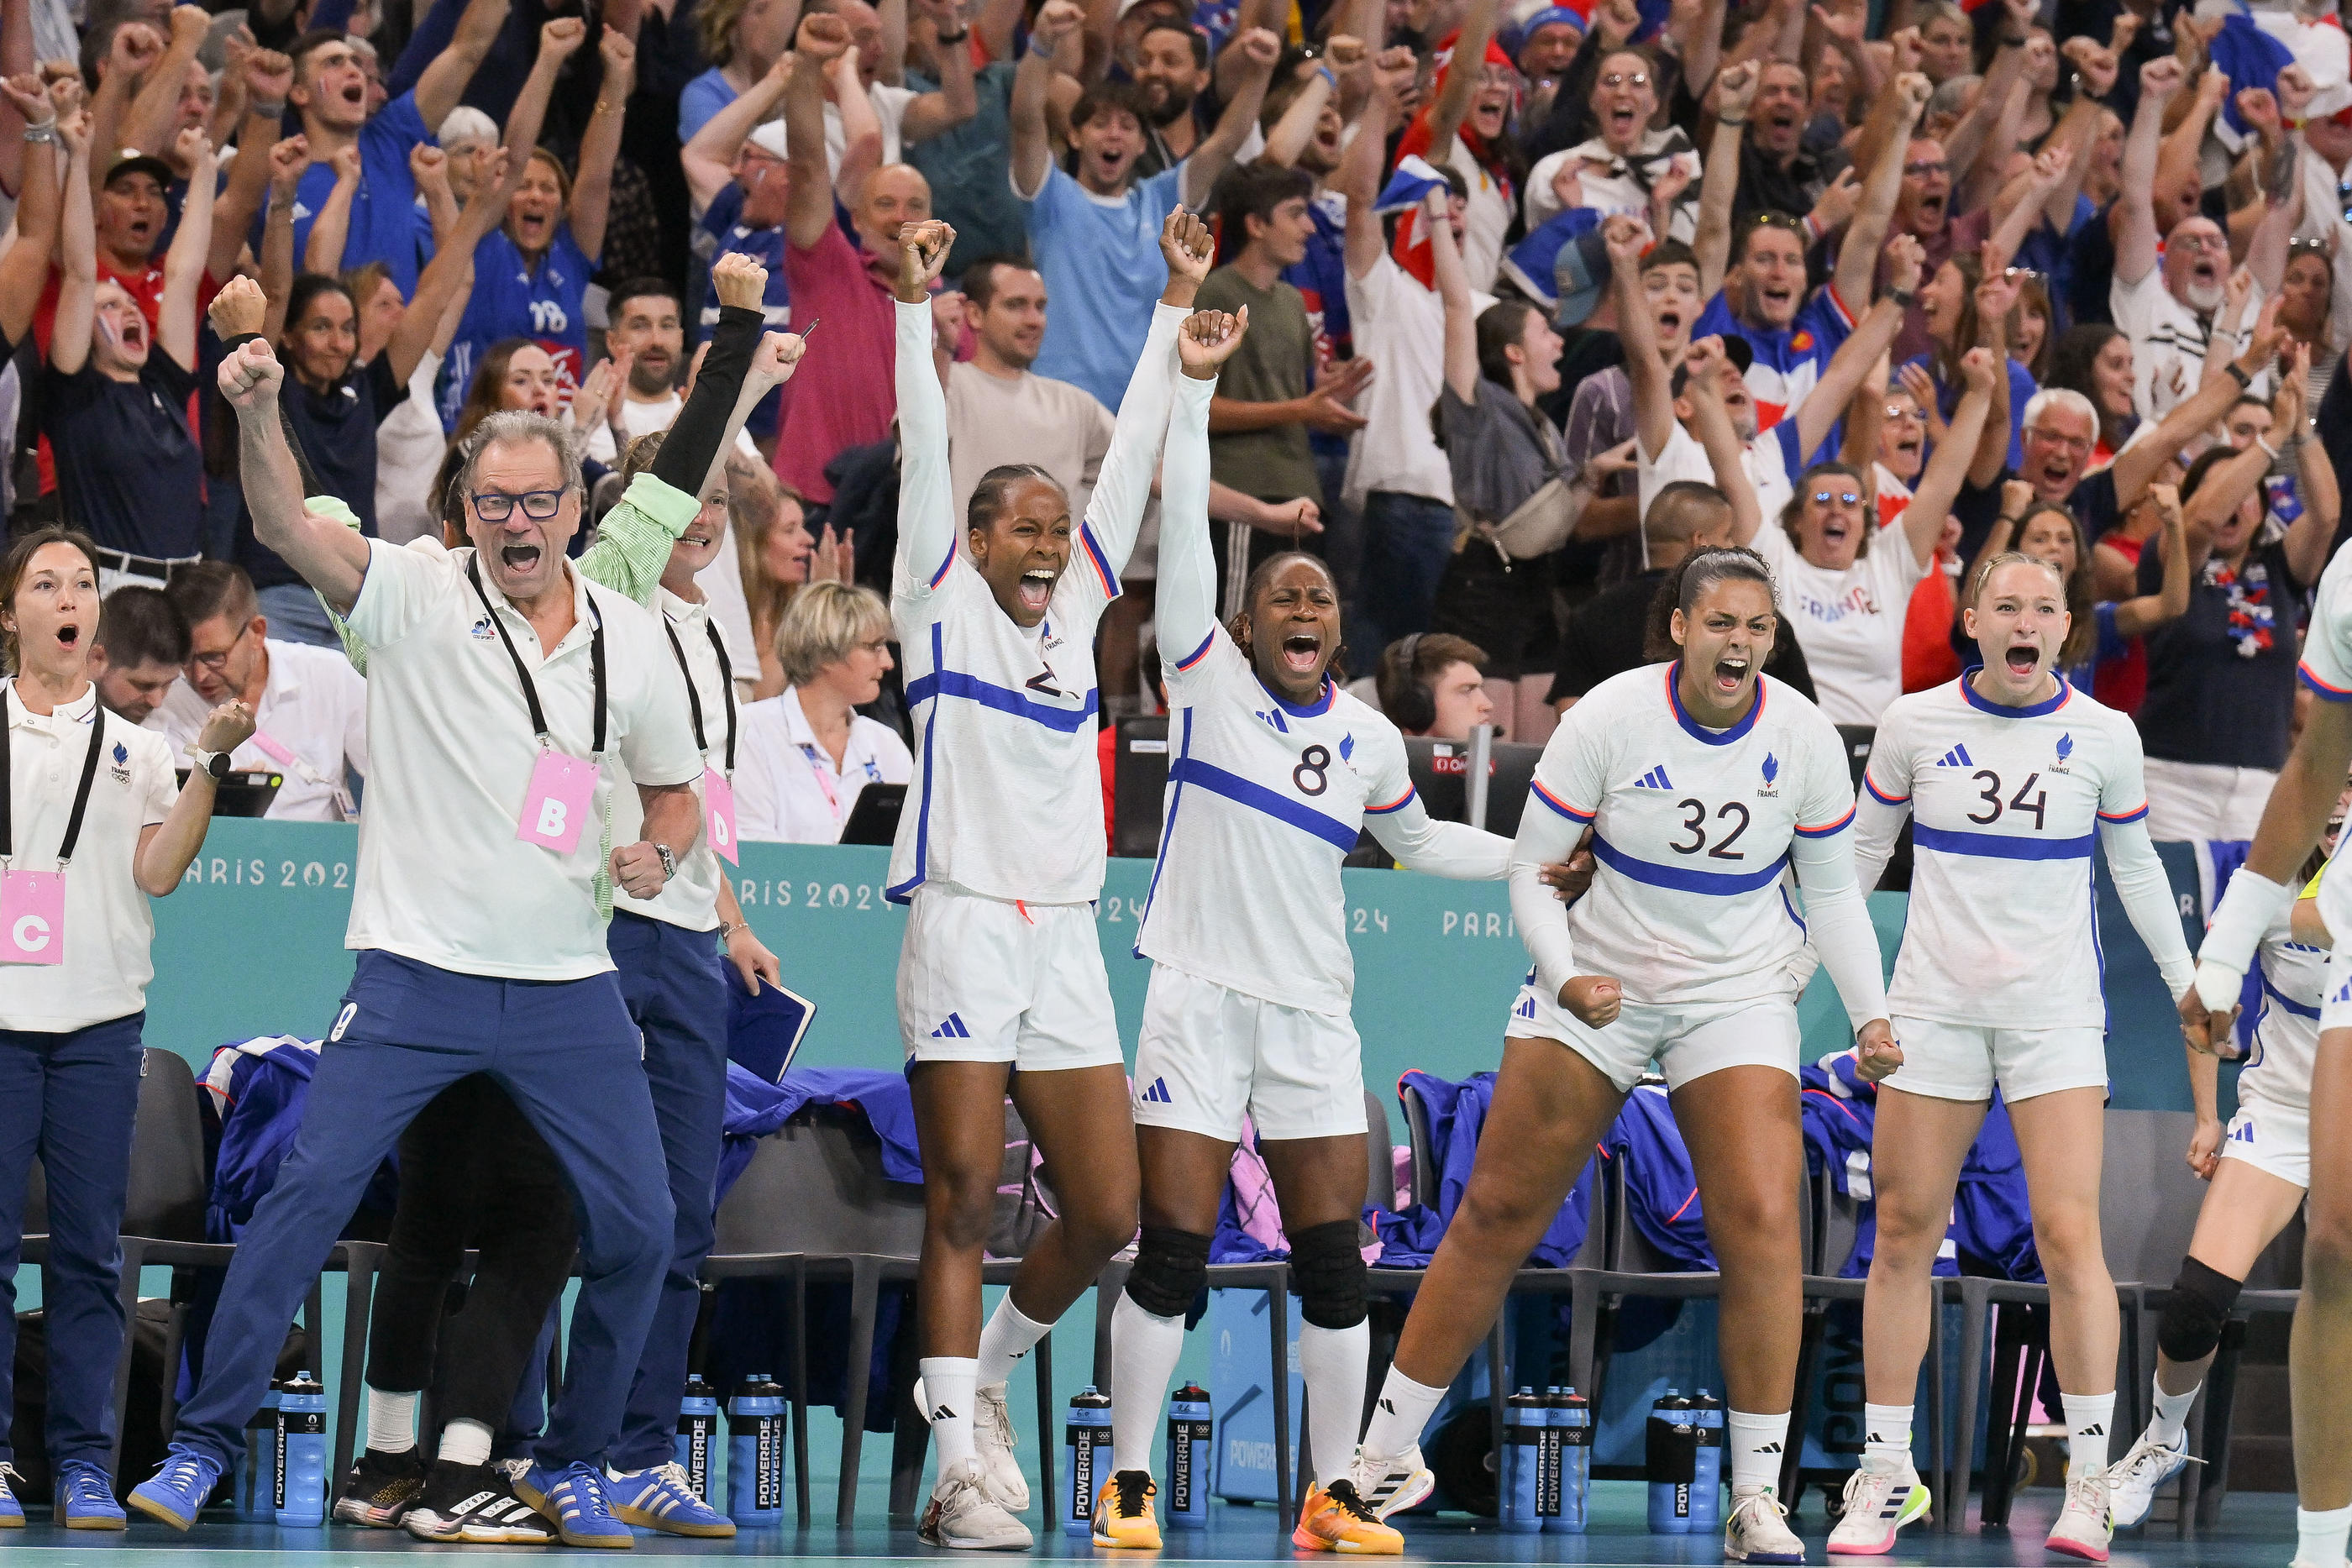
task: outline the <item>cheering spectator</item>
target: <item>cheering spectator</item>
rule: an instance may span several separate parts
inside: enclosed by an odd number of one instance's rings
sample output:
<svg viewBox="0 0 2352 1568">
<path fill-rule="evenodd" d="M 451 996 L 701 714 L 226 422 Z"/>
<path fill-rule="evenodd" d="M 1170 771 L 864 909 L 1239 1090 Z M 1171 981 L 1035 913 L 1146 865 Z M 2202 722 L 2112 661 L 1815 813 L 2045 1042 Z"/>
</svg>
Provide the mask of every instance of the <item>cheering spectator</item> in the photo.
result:
<svg viewBox="0 0 2352 1568">
<path fill-rule="evenodd" d="M 1147 117 L 1143 127 L 1144 145 L 1135 157 L 1134 178 L 1141 182 L 1172 168 L 1194 152 L 1213 131 L 1214 118 L 1205 113 L 1211 103 L 1210 45 L 1206 37 L 1188 22 L 1163 16 L 1148 22 L 1136 44 L 1129 78 L 1144 95 Z"/>
<path fill-rule="evenodd" d="M 1961 392 L 1960 360 L 1979 346 L 1992 350 L 2002 375 L 1996 386 L 1991 433 L 1986 439 L 1984 482 L 1990 483 L 2003 464 L 2021 465 L 2023 411 L 2038 390 L 2032 374 L 2006 351 L 2007 324 L 2019 294 L 2021 278 L 2005 269 L 1987 270 L 1980 257 L 1960 255 L 1945 260 L 1918 292 L 1917 301 L 1927 326 L 1929 348 L 1922 357 L 1908 363 L 1925 369 L 1933 386 L 1938 420 L 1949 418 Z"/>
<path fill-rule="evenodd" d="M 1275 35 L 1259 27 L 1244 31 L 1234 45 L 1244 63 L 1242 84 L 1229 99 L 1214 131 L 1181 162 L 1145 180 L 1134 173 L 1151 112 L 1150 97 L 1132 84 L 1106 83 L 1088 89 L 1068 112 L 1077 173 L 1066 173 L 1053 160 L 1046 117 L 1053 55 L 1079 27 L 1085 14 L 1073 0 L 1046 0 L 1015 79 L 1012 109 L 1012 189 L 1028 206 L 1033 257 L 1055 297 L 1063 302 L 1039 353 L 1037 372 L 1080 386 L 1109 407 L 1119 401 L 1140 352 L 1152 307 L 1167 278 L 1158 238 L 1167 214 L 1180 204 L 1198 210 L 1252 130 L 1280 48 Z M 877 373 L 887 379 L 889 361 L 886 353 L 877 358 Z"/>
<path fill-rule="evenodd" d="M 764 467 L 730 457 L 730 519 L 759 664 L 752 696 L 762 699 L 781 694 L 786 683 L 775 650 L 777 631 L 797 588 L 810 581 L 818 558 L 835 559 L 832 551 L 820 552 L 807 528 L 805 507 L 799 497 L 784 489 Z"/>
<path fill-rule="evenodd" d="M 685 86 L 679 96 L 677 136 L 681 145 L 690 144 L 710 119 L 763 79 L 788 55 L 802 6 L 798 0 L 705 0 L 695 14 L 703 53 L 710 67 Z"/>
<path fill-rule="evenodd" d="M 888 608 L 874 590 L 837 582 L 812 583 L 793 597 L 777 629 L 774 652 L 787 685 L 781 694 L 744 708 L 738 779 L 739 833 L 747 840 L 835 843 L 867 783 L 906 784 L 911 775 L 911 754 L 896 731 L 855 711 L 879 695 L 882 676 L 893 667 Z"/>
<path fill-rule="evenodd" d="M 2068 611 L 2073 619 L 2058 665 L 2076 686 L 2092 689 L 2102 671 L 2129 658 L 2143 634 L 2182 615 L 2189 606 L 2190 569 L 2178 490 L 2166 484 L 2150 485 L 2147 497 L 2160 530 L 2161 576 L 2158 591 L 2118 601 L 2099 596 L 2093 554 L 2080 520 L 2063 507 L 2034 502 L 2030 485 L 2011 479 L 2003 485 L 2002 515 L 1968 570 L 1965 580 L 1974 583 L 1985 563 L 2010 548 L 2055 567 L 2065 583 Z M 2012 527 L 2011 517 L 2023 519 Z"/>
<path fill-rule="evenodd" d="M 1449 633 L 1436 632 L 1402 637 L 1381 652 L 1375 682 L 1381 710 L 1408 734 L 1454 741 L 1467 741 L 1475 727 L 1494 722 L 1495 707 L 1485 685 L 1486 653 L 1466 639 Z"/>
<path fill-rule="evenodd" d="M 1803 68 L 1788 60 L 1766 60 L 1758 67 L 1757 85 L 1748 108 L 1746 134 L 1739 142 L 1738 183 L 1731 208 L 1734 229 L 1745 226 L 1763 211 L 1806 214 L 1810 233 L 1827 235 L 1849 220 L 1861 191 L 1848 155 L 1835 144 L 1817 153 L 1805 146 L 1812 97 Z M 1824 54 L 1823 64 L 1838 57 Z"/>
<path fill-rule="evenodd" d="M 1464 181 L 1466 202 L 1460 242 L 1466 276 L 1475 292 L 1493 287 L 1499 272 L 1506 236 L 1516 215 L 1508 132 L 1518 86 L 1517 73 L 1494 37 L 1499 0 L 1472 0 L 1457 33 L 1440 47 L 1446 59 L 1435 80 L 1433 100 L 1411 120 L 1397 146 L 1398 156 L 1415 155 L 1437 169 L 1453 169 Z M 1425 282 L 1432 280 L 1429 238 L 1412 214 L 1400 222 L 1396 242 L 1402 261 Z"/>
<path fill-rule="evenodd" d="M 1968 11 L 1951 0 L 1937 0 L 1913 13 L 1918 30 L 1919 70 L 1937 88 L 1972 71 L 1975 29 Z"/>
<path fill-rule="evenodd" d="M 163 589 L 131 583 L 118 588 L 102 601 L 100 622 L 89 653 L 88 671 L 107 710 L 133 724 L 142 724 L 158 707 L 181 675 L 189 653 L 187 620 Z"/>
<path fill-rule="evenodd" d="M 1526 202 L 1528 225 L 1536 227 L 1566 208 L 1587 208 L 1602 216 L 1627 213 L 1645 219 L 1655 235 L 1687 242 L 1696 231 L 1696 199 L 1685 193 L 1698 182 L 1700 156 L 1680 126 L 1652 130 L 1659 102 L 1656 67 L 1647 51 L 1627 47 L 1603 57 L 1592 89 L 1590 108 L 1600 128 L 1598 136 L 1542 160 L 1530 170 Z"/>
<path fill-rule="evenodd" d="M 2111 462 L 2139 422 L 2133 399 L 2133 353 L 2130 339 L 2110 324 L 2094 323 L 2074 327 L 2060 336 L 2053 350 L 2046 387 L 2072 391 L 2084 397 L 2094 408 L 2097 432 L 2089 465 L 2095 468 Z"/>
<path fill-rule="evenodd" d="M 677 382 L 683 362 L 685 339 L 682 307 L 677 288 L 666 281 L 648 277 L 626 281 L 614 287 L 608 298 L 606 347 L 614 364 L 620 394 L 610 402 L 605 421 L 590 430 L 583 447 L 583 456 L 610 467 L 637 436 L 667 429 L 684 405 Z M 746 433 L 739 432 L 735 450 L 754 459 L 760 455 Z"/>
<path fill-rule="evenodd" d="M 837 179 L 850 140 L 848 115 L 838 103 L 843 91 L 853 91 L 865 99 L 880 125 L 882 162 L 900 163 L 906 145 L 919 143 L 971 119 L 975 107 L 970 51 L 944 51 L 942 88 L 924 94 L 895 84 L 908 31 L 903 0 L 893 6 L 895 21 L 887 28 L 880 14 L 865 0 L 806 0 L 807 14 L 835 16 L 848 30 L 856 77 L 828 83 L 825 135 L 830 164 Z M 932 25 L 961 19 L 952 0 L 916 0 Z"/>
<path fill-rule="evenodd" d="M 971 360 L 952 363 L 945 383 L 953 516 L 963 517 L 982 476 L 996 466 L 1027 464 L 1044 470 L 1068 497 L 1072 515 L 1082 517 L 1109 443 L 1114 417 L 1093 395 L 1072 384 L 1033 373 L 1048 320 L 1046 284 L 1041 274 L 1013 258 L 984 256 L 963 270 L 959 324 L 970 331 L 975 347 Z"/>
</svg>

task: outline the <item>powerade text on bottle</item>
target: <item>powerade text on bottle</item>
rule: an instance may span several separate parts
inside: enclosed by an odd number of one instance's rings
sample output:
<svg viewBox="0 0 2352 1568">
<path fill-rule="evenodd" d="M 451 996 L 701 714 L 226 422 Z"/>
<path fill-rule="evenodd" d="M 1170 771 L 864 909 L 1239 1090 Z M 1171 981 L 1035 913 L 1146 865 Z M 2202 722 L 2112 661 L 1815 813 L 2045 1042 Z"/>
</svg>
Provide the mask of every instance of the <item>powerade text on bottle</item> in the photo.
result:
<svg viewBox="0 0 2352 1568">
<path fill-rule="evenodd" d="M 1725 1449 L 1725 1405 L 1703 1388 L 1692 1404 L 1696 1432 L 1695 1469 L 1691 1511 L 1691 1529 L 1694 1533 L 1714 1531 L 1721 1527 L 1722 1468 Z"/>
<path fill-rule="evenodd" d="M 277 1431 L 277 1471 L 274 1511 L 277 1522 L 282 1527 L 319 1527 L 326 1519 L 326 1404 L 324 1388 L 306 1369 L 284 1385 L 279 1396 Z"/>
<path fill-rule="evenodd" d="M 1169 1524 L 1179 1527 L 1204 1528 L 1208 1521 L 1208 1469 L 1213 1454 L 1213 1411 L 1210 1394 L 1190 1382 L 1171 1396 L 1169 1414 L 1164 1487 Z"/>
<path fill-rule="evenodd" d="M 1088 1385 L 1074 1396 L 1066 1413 L 1065 1469 L 1067 1479 L 1063 1520 L 1064 1533 L 1074 1536 L 1090 1536 L 1097 1492 L 1108 1480 L 1112 1442 L 1110 1397 Z"/>
<path fill-rule="evenodd" d="M 674 1458 L 688 1479 L 694 1496 L 706 1503 L 709 1502 L 711 1449 L 716 1437 L 718 1406 L 717 1396 L 699 1375 L 690 1375 L 684 1388 L 674 1445 Z"/>
<path fill-rule="evenodd" d="M 1517 1533 L 1535 1532 L 1542 1527 L 1538 1512 L 1539 1458 L 1546 1412 L 1540 1398 L 1525 1385 L 1506 1399 L 1504 1443 L 1498 1481 L 1501 1523 L 1504 1531 Z"/>
<path fill-rule="evenodd" d="M 1649 1531 L 1654 1533 L 1685 1534 L 1692 1530 L 1691 1503 L 1696 1461 L 1696 1437 L 1691 1401 L 1672 1389 L 1654 1404 L 1647 1422 L 1645 1448 Z"/>
<path fill-rule="evenodd" d="M 248 1420 L 243 1431 L 243 1448 L 237 1458 L 235 1491 L 236 1518 L 246 1521 L 271 1521 L 275 1517 L 277 1500 L 278 1403 L 283 1385 L 273 1380 L 254 1415 Z"/>
<path fill-rule="evenodd" d="M 1551 1424 L 1559 1435 L 1560 1460 L 1559 1506 L 1556 1516 L 1547 1516 L 1542 1523 L 1547 1531 L 1582 1532 L 1586 1527 L 1591 1451 L 1591 1415 L 1588 1402 L 1571 1387 L 1550 1403 Z"/>
<path fill-rule="evenodd" d="M 772 1528 L 782 1522 L 783 1457 L 786 1416 L 783 1391 L 765 1372 L 751 1374 L 740 1385 L 729 1406 L 728 1513 L 740 1529 Z"/>
<path fill-rule="evenodd" d="M 1536 1512 L 1542 1529 L 1557 1531 L 1560 1507 L 1561 1443 L 1565 1416 L 1563 1390 L 1558 1385 L 1549 1386 L 1543 1399 L 1543 1424 L 1539 1429 L 1537 1454 Z"/>
</svg>

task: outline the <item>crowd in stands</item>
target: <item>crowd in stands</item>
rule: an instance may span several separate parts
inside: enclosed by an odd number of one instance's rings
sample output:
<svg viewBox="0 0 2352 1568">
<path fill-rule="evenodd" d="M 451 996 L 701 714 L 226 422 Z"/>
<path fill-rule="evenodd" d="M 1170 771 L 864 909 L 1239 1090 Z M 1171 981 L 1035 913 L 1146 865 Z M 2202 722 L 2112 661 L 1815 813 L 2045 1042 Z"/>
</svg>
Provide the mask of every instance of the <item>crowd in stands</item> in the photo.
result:
<svg viewBox="0 0 2352 1568">
<path fill-rule="evenodd" d="M 315 817 L 357 809 L 366 751 L 358 695 L 318 598 L 253 535 L 207 304 L 231 277 L 255 277 L 290 389 L 285 422 L 313 492 L 346 497 L 360 529 L 397 542 L 442 534 L 467 436 L 498 411 L 554 413 L 577 436 L 596 516 L 618 500 L 622 453 L 676 416 L 718 312 L 709 270 L 730 252 L 764 265 L 769 321 L 814 339 L 796 379 L 767 398 L 730 460 L 726 533 L 702 583 L 743 696 L 744 836 L 830 840 L 866 781 L 904 781 L 910 767 L 883 588 L 898 520 L 891 273 L 901 224 L 942 217 L 961 237 L 932 316 L 959 509 L 991 467 L 1034 463 L 1084 508 L 1166 272 L 1158 235 L 1180 204 L 1212 219 L 1220 249 L 1199 305 L 1250 316 L 1210 413 L 1214 542 L 1227 613 L 1252 563 L 1297 545 L 1331 564 L 1360 693 L 1533 743 L 1600 680 L 1645 660 L 1650 590 L 1695 546 L 1748 543 L 1773 565 L 1783 629 L 1773 668 L 1853 729 L 1961 668 L 1954 587 L 1972 561 L 2016 548 L 2061 565 L 2074 613 L 2071 675 L 2140 725 L 2158 838 L 2248 837 L 2296 725 L 2295 653 L 2306 594 L 2342 534 L 2337 465 L 2352 459 L 2352 270 L 2341 259 L 2352 120 L 2345 32 L 2289 9 L 2122 0 L 271 0 L 237 11 L 130 0 L 0 2 L 0 337 L 9 527 L 66 520 L 101 546 L 106 700 L 168 734 L 227 692 L 261 706 L 257 754 L 303 777 L 272 810 Z M 1106 717 L 1154 711 L 1151 516 L 1099 648 Z"/>
</svg>

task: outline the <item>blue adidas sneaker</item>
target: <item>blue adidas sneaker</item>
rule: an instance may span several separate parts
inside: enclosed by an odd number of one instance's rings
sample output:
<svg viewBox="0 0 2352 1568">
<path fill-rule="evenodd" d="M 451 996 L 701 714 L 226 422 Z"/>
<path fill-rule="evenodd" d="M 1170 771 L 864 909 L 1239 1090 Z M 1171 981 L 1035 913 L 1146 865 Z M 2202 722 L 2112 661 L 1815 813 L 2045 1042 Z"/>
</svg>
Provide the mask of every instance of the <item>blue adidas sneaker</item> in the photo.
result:
<svg viewBox="0 0 2352 1568">
<path fill-rule="evenodd" d="M 156 1474 L 135 1488 L 129 1498 L 130 1506 L 152 1518 L 184 1531 L 192 1527 L 220 1481 L 223 1468 L 215 1459 L 193 1447 L 174 1442 Z"/>
<path fill-rule="evenodd" d="M 606 1485 L 614 1503 L 614 1512 L 624 1523 L 685 1537 L 730 1538 L 736 1534 L 736 1523 L 695 1495 L 684 1469 L 674 1462 L 633 1471 L 607 1473 Z"/>
<path fill-rule="evenodd" d="M 563 1544 L 584 1548 L 630 1549 L 635 1543 L 627 1525 L 614 1514 L 601 1467 L 583 1460 L 558 1469 L 535 1463 L 513 1483 L 516 1495 L 555 1525 Z"/>
<path fill-rule="evenodd" d="M 60 1467 L 55 1490 L 54 1523 L 68 1530 L 121 1531 L 127 1527 L 127 1514 L 113 1496 L 111 1479 L 101 1467 L 88 1461 L 70 1461 Z"/>
<path fill-rule="evenodd" d="M 0 1462 L 0 1529 L 20 1529 L 25 1527 L 26 1520 L 21 1502 L 13 1495 L 12 1483 L 20 1479 L 11 1466 Z"/>
</svg>

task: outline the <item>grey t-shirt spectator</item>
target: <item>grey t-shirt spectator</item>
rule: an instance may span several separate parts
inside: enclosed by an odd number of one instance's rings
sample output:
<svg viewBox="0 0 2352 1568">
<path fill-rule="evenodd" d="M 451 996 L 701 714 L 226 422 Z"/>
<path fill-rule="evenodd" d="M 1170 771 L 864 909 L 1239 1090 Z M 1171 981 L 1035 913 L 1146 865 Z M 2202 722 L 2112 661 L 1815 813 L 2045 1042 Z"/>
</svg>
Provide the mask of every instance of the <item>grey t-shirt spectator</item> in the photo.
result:
<svg viewBox="0 0 2352 1568">
<path fill-rule="evenodd" d="M 1475 518 L 1500 522 L 1562 469 L 1566 457 L 1559 432 L 1501 384 L 1482 376 L 1474 404 L 1461 400 L 1449 382 L 1441 391 L 1438 402 L 1439 435 L 1449 458 L 1457 510 Z"/>
<path fill-rule="evenodd" d="M 996 61 L 974 75 L 978 109 L 972 120 L 904 149 L 905 161 L 927 177 L 932 193 L 932 215 L 956 228 L 958 253 L 971 259 L 992 255 L 1024 256 L 1029 247 L 1024 204 L 1013 194 L 1003 175 L 1011 156 L 1009 106 L 1016 63 Z M 937 84 L 910 71 L 905 85 L 919 93 L 937 90 Z"/>
<path fill-rule="evenodd" d="M 1314 353 L 1314 332 L 1298 289 L 1278 278 L 1268 290 L 1260 290 L 1232 266 L 1213 270 L 1197 291 L 1196 308 L 1249 313 L 1250 332 L 1221 374 L 1218 392 L 1222 398 L 1252 402 L 1281 402 L 1307 395 Z M 1323 499 L 1307 425 L 1296 423 L 1251 431 L 1211 435 L 1212 473 L 1217 481 L 1262 500 Z"/>
</svg>

